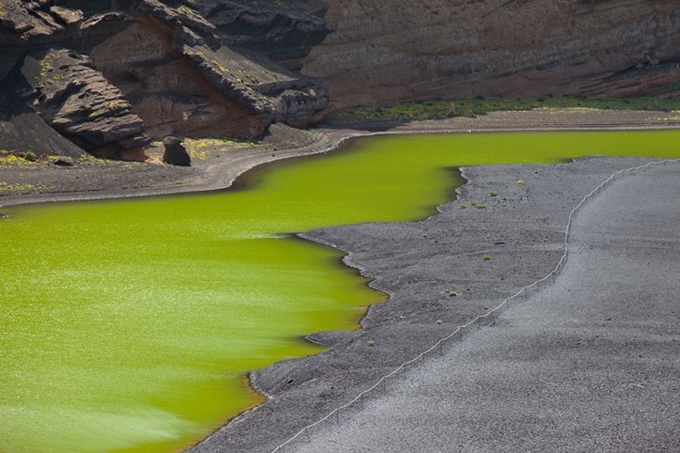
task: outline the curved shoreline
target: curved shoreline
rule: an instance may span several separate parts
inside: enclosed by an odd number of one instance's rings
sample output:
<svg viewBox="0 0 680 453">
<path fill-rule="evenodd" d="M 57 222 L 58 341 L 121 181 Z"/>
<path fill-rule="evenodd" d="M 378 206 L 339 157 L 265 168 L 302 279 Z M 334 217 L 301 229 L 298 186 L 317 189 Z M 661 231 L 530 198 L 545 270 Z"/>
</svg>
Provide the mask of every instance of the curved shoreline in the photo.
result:
<svg viewBox="0 0 680 453">
<path fill-rule="evenodd" d="M 382 267 L 378 272 L 370 265 L 389 248 L 396 249 L 394 237 L 401 246 L 403 239 L 397 236 L 405 230 L 417 230 L 424 225 L 441 224 L 443 220 L 437 215 L 422 221 L 388 225 L 382 224 L 369 224 L 327 228 L 302 234 L 301 237 L 341 250 L 345 255 L 344 262 L 362 275 L 372 277 L 371 287 L 388 294 L 390 303 L 370 307 L 362 323 L 361 331 L 342 334 L 323 332 L 314 335 L 314 341 L 329 346 L 329 353 L 314 357 L 284 361 L 252 373 L 251 380 L 254 387 L 268 398 L 268 402 L 241 415 L 189 451 L 193 452 L 232 451 L 270 451 L 283 443 L 301 429 L 319 420 L 384 375 L 375 370 L 394 368 L 408 360 L 409 347 L 416 343 L 422 346 L 418 353 L 439 339 L 433 331 L 433 321 L 424 327 L 421 320 L 399 322 L 404 305 L 426 306 L 429 302 L 418 297 L 405 301 L 403 291 L 410 282 L 394 291 L 384 280 L 400 280 Z M 622 158 L 584 158 L 569 164 L 478 167 L 467 169 L 468 183 L 458 191 L 463 200 L 470 200 L 472 192 L 480 193 L 477 186 L 492 173 L 493 183 L 483 182 L 484 191 L 503 185 L 502 192 L 510 191 L 506 174 L 521 167 L 527 182 L 541 171 L 552 175 L 542 179 L 543 188 L 537 197 L 544 197 L 541 204 L 558 205 L 566 199 L 576 201 L 584 187 L 589 189 L 600 183 L 601 179 L 620 169 L 644 163 L 650 159 Z M 551 238 L 533 239 L 511 251 L 500 267 L 513 271 L 522 267 L 512 262 L 512 254 L 521 254 L 528 249 L 548 249 L 546 255 L 532 258 L 536 261 L 524 266 L 521 279 L 514 278 L 515 290 L 541 277 L 543 268 L 554 266 L 558 259 L 552 244 L 559 244 L 563 238 Z M 564 206 L 552 210 L 546 222 L 543 209 L 529 209 L 529 215 L 522 215 L 525 227 L 513 230 L 513 241 L 521 244 L 525 229 L 536 229 L 536 224 L 547 223 L 553 227 L 563 224 Z M 497 288 L 490 288 L 489 282 L 482 282 L 477 288 L 482 294 L 473 312 L 459 311 L 443 324 L 462 323 L 483 313 L 489 300 L 503 300 Z M 389 345 L 388 357 L 375 357 L 366 344 L 378 344 L 401 335 L 407 340 Z M 320 407 L 318 397 L 328 393 L 329 388 L 334 389 L 336 405 Z M 440 241 L 461 228 L 451 224 L 444 226 Z M 441 217 L 451 216 L 455 202 L 440 206 Z M 547 195 L 556 179 L 562 183 L 560 193 Z M 386 230 L 378 235 L 388 243 L 378 250 L 375 230 Z M 482 227 L 473 242 L 483 241 L 489 229 Z M 399 274 L 398 267 L 414 263 L 410 261 L 390 266 L 392 272 Z M 413 328 L 428 330 L 421 338 L 414 337 Z M 337 389 L 336 384 L 347 381 L 354 382 L 357 388 L 345 384 L 344 389 Z M 321 379 L 315 370 L 335 370 Z M 582 172 L 588 172 L 593 166 L 595 174 L 588 175 L 584 183 Z M 438 254 L 430 250 L 424 253 L 428 259 Z M 468 270 L 468 278 L 477 278 L 474 271 Z M 457 266 L 463 275 L 467 266 Z M 455 268 L 448 273 L 459 275 Z M 506 212 L 500 216 L 508 221 Z M 502 220 L 493 225 L 504 225 Z M 288 385 L 299 380 L 298 385 Z"/>
<path fill-rule="evenodd" d="M 97 199 L 123 197 L 160 195 L 220 189 L 231 186 L 237 177 L 254 167 L 287 158 L 327 152 L 340 146 L 351 138 L 362 136 L 407 133 L 438 133 L 467 132 L 472 129 L 452 129 L 444 123 L 439 123 L 434 127 L 419 123 L 402 129 L 398 128 L 383 132 L 369 132 L 342 130 L 313 131 L 319 138 L 309 146 L 278 151 L 274 157 L 267 148 L 257 154 L 237 161 L 237 165 L 227 166 L 235 162 L 228 160 L 211 164 L 204 169 L 206 179 L 177 187 L 175 191 L 164 188 L 150 188 L 129 192 L 108 191 L 101 194 L 86 192 L 65 195 L 63 199 L 53 194 L 47 194 L 42 197 L 25 197 L 15 202 L 4 203 L 4 198 L 0 196 L 0 203 L 7 205 L 35 202 Z M 381 280 L 389 277 L 368 267 L 358 266 L 353 263 L 364 260 L 374 252 L 373 244 L 364 251 L 360 243 L 357 250 L 356 240 L 376 226 L 364 225 L 363 226 L 333 227 L 311 232 L 301 236 L 306 239 L 325 243 L 345 252 L 344 264 L 359 270 L 362 275 L 371 275 L 376 283 L 373 287 L 390 295 L 391 304 L 399 297 L 399 293 L 383 289 Z M 310 374 L 312 370 L 326 359 L 307 358 L 282 362 L 266 369 L 255 372 L 251 375 L 251 382 L 256 390 L 268 397 L 268 402 L 278 406 L 279 400 L 283 399 L 280 385 L 283 378 L 292 374 L 296 376 Z M 337 336 L 321 333 L 314 337 L 319 342 L 330 346 L 337 345 L 336 351 L 343 348 L 355 349 L 349 353 L 356 353 L 358 348 L 364 348 L 367 337 L 389 324 L 394 324 L 400 308 L 387 310 L 377 307 L 369 309 L 362 323 L 362 331 L 358 332 L 339 333 Z M 582 125 L 538 127 L 492 128 L 479 128 L 474 132 L 535 131 L 560 130 L 596 130 L 665 129 L 670 128 L 668 124 L 657 125 L 640 123 L 637 127 L 621 123 L 607 126 L 587 127 Z M 232 437 L 231 432 L 236 425 L 245 426 L 242 422 L 251 423 L 251 427 L 246 429 L 244 449 L 230 444 L 230 451 L 260 451 L 252 449 L 251 436 L 248 432 L 254 430 L 262 434 L 260 420 L 244 420 L 256 411 L 248 411 L 224 428 L 228 432 L 227 437 Z M 460 197 L 467 198 L 479 182 L 487 177 L 488 167 L 469 169 L 468 184 L 460 188 Z M 412 334 L 414 326 L 422 328 L 421 321 L 417 320 L 415 324 L 396 322 L 396 326 L 392 325 L 380 332 L 381 336 L 391 337 L 404 334 L 407 338 Z M 395 227 L 408 229 L 419 228 L 423 225 L 438 224 L 437 215 L 423 221 Z M 209 438 L 190 451 L 215 451 L 215 444 Z M 274 437 L 286 438 L 286 424 L 274 423 L 278 432 Z M 632 159 L 613 159 L 603 159 L 608 162 L 605 166 L 612 165 L 620 165 L 621 160 L 628 162 Z M 284 409 L 283 414 L 292 409 L 294 414 L 301 408 L 288 402 L 288 409 Z M 224 449 L 223 438 L 219 430 L 216 437 L 219 447 Z M 440 213 L 446 215 L 453 203 L 441 206 Z M 365 369 L 359 371 L 357 379 L 366 383 Z M 222 180 L 226 176 L 220 171 L 224 171 L 230 177 L 226 186 Z M 527 171 L 537 166 L 521 166 Z M 386 231 L 385 236 L 394 236 L 393 231 Z M 503 172 L 499 173 L 491 172 L 502 179 Z M 307 391 L 307 396 L 314 396 L 314 391 Z M 320 409 L 312 407 L 312 415 Z M 450 226 L 446 226 L 443 231 L 450 232 Z M 255 445 L 260 445 L 259 439 L 255 439 Z M 340 363 L 348 363 L 345 357 Z M 397 359 L 387 358 L 390 363 Z M 382 311 L 391 312 L 383 316 Z M 264 410 L 271 410 L 271 404 Z M 427 254 L 434 255 L 431 249 Z M 427 334 L 436 334 L 436 330 Z M 302 363 L 309 360 L 313 363 Z M 262 408 L 264 404 L 256 407 Z"/>
<path fill-rule="evenodd" d="M 359 331 L 333 334 L 321 331 L 315 339 L 329 346 L 328 352 L 306 358 L 283 361 L 251 374 L 258 391 L 268 396 L 267 402 L 237 417 L 188 452 L 270 452 L 305 427 L 321 419 L 337 407 L 350 401 L 385 375 L 430 347 L 441 338 L 442 329 L 463 324 L 485 313 L 500 300 L 543 277 L 547 268 L 553 268 L 560 260 L 569 211 L 590 191 L 615 171 L 649 162 L 654 159 L 628 158 L 583 158 L 568 164 L 474 167 L 467 168 L 470 183 L 460 188 L 460 199 L 442 206 L 440 214 L 419 222 L 365 224 L 326 228 L 306 233 L 302 237 L 342 250 L 346 255 L 345 264 L 373 278 L 371 287 L 390 294 L 389 304 L 378 304 L 370 307 Z M 508 201 L 481 211 L 459 209 L 459 203 L 479 198 L 480 194 L 498 186 Z M 446 287 L 424 277 L 435 273 L 444 285 L 451 284 L 451 275 L 470 286 L 454 299 L 441 294 Z M 484 265 L 478 256 L 492 249 L 488 237 L 501 234 L 504 241 L 493 248 L 493 260 Z M 514 182 L 517 176 L 531 183 L 531 202 L 527 203 Z M 400 246 L 409 250 L 421 249 L 418 256 L 399 257 Z M 415 261 L 419 263 L 420 278 L 405 272 Z M 428 231 L 428 244 L 423 244 L 422 231 Z M 441 259 L 447 259 L 447 266 L 441 266 Z M 512 181 L 508 181 L 507 173 L 513 173 Z M 431 289 L 425 295 L 422 287 Z M 539 233 L 527 236 L 528 231 Z"/>
<path fill-rule="evenodd" d="M 422 445 L 423 451 L 465 450 L 473 445 L 480 451 L 526 450 L 567 451 L 580 442 L 582 446 L 607 446 L 620 450 L 636 451 L 654 437 L 654 451 L 671 451 L 678 443 L 668 416 L 677 405 L 676 383 L 679 360 L 667 360 L 678 325 L 672 289 L 679 286 L 667 264 L 678 260 L 671 244 L 677 241 L 677 231 L 666 226 L 678 213 L 671 208 L 667 216 L 656 216 L 677 183 L 678 159 L 668 159 L 626 169 L 603 181 L 572 210 L 565 235 L 565 254 L 571 256 L 561 276 L 524 296 L 499 321 L 499 327 L 478 332 L 472 340 L 447 348 L 443 358 L 434 358 L 390 381 L 387 394 L 378 388 L 364 410 L 336 424 L 336 419 L 304 429 L 274 452 L 297 447 L 301 452 L 322 451 L 331 444 L 334 451 L 392 451 L 406 445 Z M 622 439 L 612 427 L 612 422 L 631 434 Z M 646 378 L 653 375 L 667 385 L 647 385 Z M 490 423 L 500 428 L 492 433 L 484 432 Z M 628 275 L 628 285 L 620 285 L 620 275 Z M 646 261 L 648 269 L 640 270 L 639 263 Z M 635 392 L 618 390 L 635 386 Z M 597 372 L 607 365 L 607 373 Z M 535 433 L 527 439 L 526 431 Z"/>
<path fill-rule="evenodd" d="M 382 377 L 370 387 L 357 395 L 349 402 L 339 406 L 321 419 L 305 427 L 293 436 L 275 448 L 271 453 L 283 452 L 285 447 L 292 445 L 304 434 L 311 440 L 310 432 L 317 427 L 327 430 L 328 426 L 323 424 L 333 417 L 339 418 L 341 411 L 350 409 L 353 405 L 358 404 L 363 410 L 363 400 L 374 396 L 380 399 L 379 385 L 384 390 L 388 380 L 395 381 L 409 372 L 407 367 L 434 354 L 438 347 L 439 355 L 443 355 L 442 348 L 445 343 L 454 343 L 454 335 L 461 343 L 466 336 L 472 334 L 472 326 L 477 325 L 479 329 L 490 326 L 495 326 L 497 320 L 505 311 L 509 309 L 511 300 L 518 299 L 513 305 L 521 303 L 520 296 L 527 300 L 531 297 L 530 292 L 536 293 L 551 286 L 567 264 L 568 258 L 573 248 L 570 241 L 573 220 L 588 203 L 600 195 L 604 189 L 619 178 L 632 174 L 639 173 L 654 166 L 672 163 L 677 164 L 680 160 L 676 158 L 657 161 L 651 161 L 642 165 L 626 168 L 613 173 L 598 185 L 579 202 L 570 212 L 564 233 L 564 240 L 563 253 L 554 269 L 541 278 L 528 285 L 506 298 L 499 304 L 463 324 L 456 326 L 429 348 Z M 425 405 L 419 409 L 425 413 Z M 395 447 L 399 441 L 391 442 Z"/>
<path fill-rule="evenodd" d="M 67 176 L 69 169 L 55 168 L 43 168 L 33 172 L 20 167 L 0 167 L 0 182 L 8 178 L 32 178 L 39 182 L 48 176 L 56 186 L 32 193 L 14 194 L 0 192 L 0 207 L 34 203 L 78 201 L 157 196 L 204 192 L 227 189 L 240 177 L 252 169 L 277 161 L 331 152 L 354 138 L 383 135 L 569 131 L 644 130 L 680 129 L 680 116 L 672 112 L 624 111 L 595 111 L 588 109 L 537 109 L 528 111 L 496 112 L 476 118 L 454 118 L 443 120 L 429 120 L 412 122 L 383 131 L 323 128 L 291 132 L 287 126 L 274 126 L 271 136 L 256 146 L 234 149 L 225 149 L 215 145 L 206 160 L 195 160 L 192 168 L 124 162 L 116 162 L 104 167 L 80 168 L 82 180 L 90 180 L 89 186 L 84 187 L 78 176 L 59 182 L 58 177 Z M 298 146 L 290 136 L 301 136 L 302 146 Z M 112 175 L 110 180 L 101 180 L 102 174 Z"/>
</svg>

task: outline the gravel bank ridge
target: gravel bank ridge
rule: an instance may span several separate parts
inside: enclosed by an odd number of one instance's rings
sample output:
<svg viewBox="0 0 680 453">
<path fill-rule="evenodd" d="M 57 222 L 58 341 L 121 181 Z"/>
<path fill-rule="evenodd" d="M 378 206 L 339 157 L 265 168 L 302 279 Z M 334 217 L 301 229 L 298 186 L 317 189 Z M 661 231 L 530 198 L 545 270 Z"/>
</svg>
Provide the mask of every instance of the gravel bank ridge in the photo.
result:
<svg viewBox="0 0 680 453">
<path fill-rule="evenodd" d="M 390 380 L 401 372 L 408 372 L 409 367 L 422 361 L 431 355 L 442 355 L 444 345 L 449 346 L 454 340 L 462 341 L 466 338 L 468 333 L 472 333 L 472 328 L 480 329 L 484 326 L 495 326 L 498 317 L 512 305 L 522 302 L 546 286 L 554 283 L 567 262 L 570 250 L 570 235 L 574 218 L 578 211 L 589 201 L 618 178 L 623 177 L 635 172 L 643 171 L 653 166 L 680 162 L 680 159 L 667 159 L 648 162 L 644 164 L 622 169 L 613 173 L 598 185 L 579 202 L 570 212 L 564 233 L 564 251 L 556 266 L 543 277 L 524 287 L 505 299 L 492 309 L 487 310 L 466 323 L 458 326 L 431 346 L 413 358 L 403 363 L 389 373 L 383 376 L 374 384 L 361 392 L 348 402 L 336 408 L 323 418 L 303 428 L 290 438 L 275 448 L 271 453 L 283 452 L 288 446 L 301 441 L 311 442 L 310 437 L 312 430 L 320 426 L 325 422 L 340 423 L 340 412 L 350 410 L 353 406 L 357 406 L 359 410 L 363 408 L 364 400 L 374 396 L 379 398 L 381 393 L 384 393 Z"/>
<path fill-rule="evenodd" d="M 472 452 L 521 451 L 636 451 L 657 452 L 678 451 L 677 417 L 680 358 L 677 353 L 680 336 L 680 310 L 676 296 L 680 286 L 677 279 L 680 204 L 669 205 L 668 195 L 678 191 L 677 172 L 680 168 L 677 160 L 647 165 L 602 187 L 579 209 L 570 225 L 570 258 L 555 281 L 542 286 L 491 323 L 495 328 L 474 329 L 469 340 L 447 349 L 395 380 L 360 407 L 344 413 L 342 418 L 304 431 L 295 441 L 273 451 L 330 451 L 335 453 L 354 451 L 461 451 Z"/>
<path fill-rule="evenodd" d="M 270 452 L 310 425 L 324 418 L 339 406 L 344 406 L 402 364 L 410 361 L 461 325 L 486 313 L 509 296 L 540 279 L 557 266 L 564 252 L 564 236 L 570 213 L 592 190 L 619 170 L 647 164 L 651 159 L 592 157 L 566 164 L 471 167 L 463 170 L 469 183 L 458 189 L 458 200 L 440 207 L 439 214 L 421 222 L 375 223 L 325 228 L 301 234 L 305 238 L 336 247 L 346 253 L 344 262 L 372 279 L 370 286 L 389 295 L 389 301 L 370 307 L 357 332 L 320 332 L 311 336 L 311 340 L 329 346 L 328 350 L 320 355 L 281 362 L 250 374 L 256 387 L 270 398 L 263 405 L 240 416 L 189 451 Z M 485 200 L 487 209 L 461 209 L 462 204 L 468 204 L 473 200 Z M 501 196 L 488 198 L 490 190 L 498 190 Z"/>
</svg>

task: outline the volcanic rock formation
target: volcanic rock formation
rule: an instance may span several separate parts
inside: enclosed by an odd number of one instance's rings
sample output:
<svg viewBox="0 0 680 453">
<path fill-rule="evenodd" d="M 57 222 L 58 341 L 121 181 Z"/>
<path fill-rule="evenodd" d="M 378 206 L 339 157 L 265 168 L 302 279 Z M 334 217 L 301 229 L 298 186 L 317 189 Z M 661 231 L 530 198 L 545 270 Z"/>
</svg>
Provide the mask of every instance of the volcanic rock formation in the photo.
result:
<svg viewBox="0 0 680 453">
<path fill-rule="evenodd" d="M 128 150 L 142 147 L 149 141 L 144 132 L 144 123 L 139 117 L 131 112 L 132 106 L 123 96 L 120 90 L 113 85 L 91 66 L 89 58 L 66 49 L 50 50 L 37 55 L 25 57 L 23 63 L 8 79 L 9 85 L 15 88 L 17 98 L 22 100 L 49 125 L 64 136 L 87 151 L 106 154 L 107 148 Z"/>
<path fill-rule="evenodd" d="M 184 166 L 191 166 L 191 159 L 187 151 L 183 145 L 181 139 L 173 136 L 168 136 L 163 141 L 164 149 L 163 162 L 175 165 Z"/>
<path fill-rule="evenodd" d="M 334 109 L 356 105 L 391 104 L 411 100 L 488 96 L 557 95 L 623 97 L 643 95 L 670 96 L 680 93 L 680 12 L 674 0 L 394 0 L 386 1 L 328 0 L 3 0 L 0 5 L 0 150 L 56 152 L 76 155 L 81 152 L 118 156 L 137 155 L 150 140 L 172 135 L 192 137 L 221 136 L 256 137 L 266 133 L 271 123 L 282 122 L 301 128 Z M 29 137 L 20 129 L 30 123 L 41 140 Z"/>
<path fill-rule="evenodd" d="M 325 80 L 330 85 L 333 108 L 355 105 L 389 104 L 407 100 L 483 96 L 525 96 L 535 94 L 622 97 L 642 95 L 670 95 L 679 93 L 680 69 L 680 10 L 675 0 L 393 0 L 389 1 L 325 0 L 329 7 L 325 18 L 334 30 L 303 62 L 303 73 Z"/>
<path fill-rule="evenodd" d="M 264 133 L 272 122 L 282 122 L 303 127 L 315 113 L 325 108 L 328 102 L 328 90 L 323 82 L 310 79 L 273 61 L 267 54 L 286 59 L 289 67 L 295 67 L 290 62 L 301 58 L 329 32 L 323 20 L 315 15 L 324 9 L 306 7 L 306 2 L 294 2 L 295 6 L 258 6 L 256 2 L 214 2 L 139 0 L 106 1 L 102 0 L 7 0 L 0 3 L 0 102 L 4 107 L 0 121 L 0 148 L 21 151 L 22 143 L 18 117 L 29 115 L 46 137 L 48 125 L 83 150 L 94 154 L 121 157 L 133 155 L 152 139 L 174 134 L 195 137 L 218 136 L 255 137 Z M 257 23 L 273 31 L 260 35 L 258 29 L 251 30 L 252 39 L 243 38 L 240 24 Z M 314 35 L 309 44 L 297 45 L 305 33 Z M 40 146 L 40 152 L 49 153 L 53 148 L 49 144 Z M 207 20 L 202 13 L 216 18 L 217 27 Z M 224 34 L 233 29 L 234 38 Z"/>
</svg>

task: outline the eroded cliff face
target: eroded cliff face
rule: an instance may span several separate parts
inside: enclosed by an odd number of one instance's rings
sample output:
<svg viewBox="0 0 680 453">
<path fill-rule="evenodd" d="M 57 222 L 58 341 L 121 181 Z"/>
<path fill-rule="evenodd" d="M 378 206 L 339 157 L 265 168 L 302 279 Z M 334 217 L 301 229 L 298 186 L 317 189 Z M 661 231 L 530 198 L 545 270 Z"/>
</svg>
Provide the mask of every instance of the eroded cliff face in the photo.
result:
<svg viewBox="0 0 680 453">
<path fill-rule="evenodd" d="M 680 8 L 675 0 L 394 0 L 383 2 L 355 0 L 325 0 L 329 7 L 325 18 L 334 31 L 303 60 L 303 72 L 313 77 L 323 78 L 331 88 L 333 108 L 354 105 L 386 104 L 415 99 L 485 96 L 521 96 L 540 94 L 622 97 L 649 94 L 675 94 L 680 76 Z"/>
<path fill-rule="evenodd" d="M 20 127 L 28 121 L 44 134 L 34 134 L 74 154 L 74 148 L 54 139 L 56 132 L 79 149 L 97 154 L 137 156 L 147 142 L 170 135 L 195 137 L 216 136 L 257 137 L 276 121 L 302 127 L 336 108 L 357 105 L 391 104 L 411 100 L 484 96 L 568 95 L 620 97 L 643 95 L 672 96 L 680 92 L 680 11 L 674 0 L 257 0 L 1 0 L 0 13 L 0 149 L 26 151 L 20 147 L 56 148 L 36 140 L 28 142 Z M 59 55 L 59 68 L 47 68 L 49 55 Z M 44 69 L 35 77 L 36 64 Z M 104 112 L 101 106 L 117 106 Z"/>
<path fill-rule="evenodd" d="M 290 3 L 238 1 L 78 0 L 3 0 L 0 5 L 0 103 L 5 106 L 0 125 L 0 149 L 22 151 L 17 117 L 29 115 L 47 137 L 51 135 L 44 127 L 50 127 L 82 149 L 93 154 L 144 159 L 142 148 L 153 139 L 173 135 L 195 137 L 218 136 L 255 137 L 264 133 L 272 122 L 283 122 L 296 126 L 305 126 L 312 115 L 325 108 L 328 102 L 328 92 L 325 83 L 301 75 L 295 69 L 314 44 L 322 40 L 329 31 L 318 14 L 324 11 L 316 3 L 294 0 Z M 299 44 L 303 36 L 313 36 L 307 44 Z M 215 19 L 214 25 L 205 16 Z"/>
<path fill-rule="evenodd" d="M 131 112 L 132 106 L 124 97 L 122 92 L 92 67 L 90 59 L 73 51 L 51 49 L 35 56 L 27 56 L 21 66 L 8 80 L 10 85 L 17 88 L 16 95 L 18 99 L 22 100 L 50 126 L 77 145 L 88 151 L 98 150 L 103 153 L 106 148 L 132 150 L 143 147 L 148 141 L 141 118 Z"/>
</svg>

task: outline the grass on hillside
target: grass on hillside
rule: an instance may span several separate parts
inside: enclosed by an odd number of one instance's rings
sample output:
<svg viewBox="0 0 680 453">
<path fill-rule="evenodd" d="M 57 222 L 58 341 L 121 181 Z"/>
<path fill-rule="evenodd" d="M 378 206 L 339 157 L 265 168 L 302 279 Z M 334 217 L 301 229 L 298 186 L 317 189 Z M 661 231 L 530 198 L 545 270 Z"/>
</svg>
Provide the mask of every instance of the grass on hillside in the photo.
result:
<svg viewBox="0 0 680 453">
<path fill-rule="evenodd" d="M 486 98 L 482 96 L 469 99 L 443 100 L 436 100 L 404 103 L 392 106 L 362 106 L 350 108 L 331 113 L 326 119 L 331 122 L 360 121 L 393 122 L 401 122 L 418 120 L 442 119 L 447 117 L 447 111 L 453 102 L 456 106 L 456 113 L 452 116 L 479 115 L 497 111 L 519 111 L 540 108 L 588 108 L 604 110 L 626 110 L 671 111 L 680 110 L 680 99 L 645 97 L 625 99 L 584 98 L 562 97 L 503 98 Z"/>
</svg>

